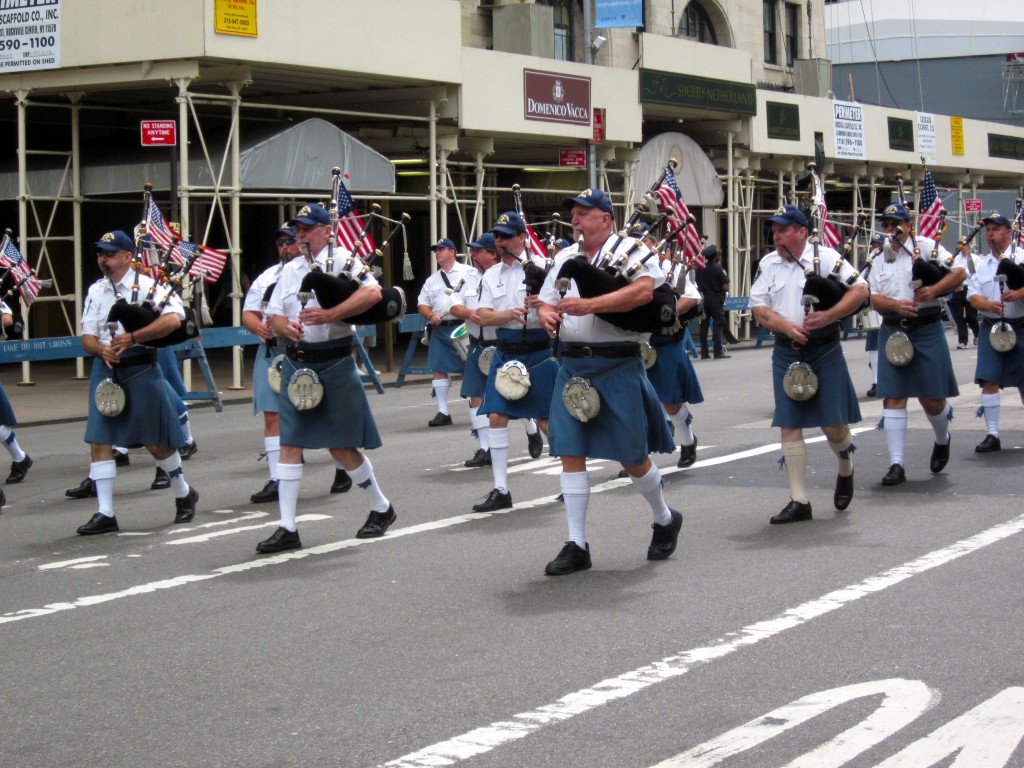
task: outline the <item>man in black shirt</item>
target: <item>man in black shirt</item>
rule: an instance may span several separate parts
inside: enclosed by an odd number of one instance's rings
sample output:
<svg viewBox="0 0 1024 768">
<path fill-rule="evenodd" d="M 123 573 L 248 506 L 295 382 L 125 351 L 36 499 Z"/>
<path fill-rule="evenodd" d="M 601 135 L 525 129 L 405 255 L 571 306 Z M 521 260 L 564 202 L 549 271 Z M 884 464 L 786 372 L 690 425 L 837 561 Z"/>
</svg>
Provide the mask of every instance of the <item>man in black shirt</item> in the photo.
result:
<svg viewBox="0 0 1024 768">
<path fill-rule="evenodd" d="M 711 244 L 703 248 L 702 255 L 706 262 L 706 267 L 695 271 L 696 284 L 703 297 L 704 315 L 700 322 L 699 329 L 701 359 L 709 359 L 708 338 L 709 323 L 713 320 L 713 352 L 715 360 L 731 357 L 724 352 L 722 342 L 725 319 L 724 305 L 725 295 L 729 288 L 729 277 L 720 264 L 720 256 L 715 245 Z"/>
</svg>

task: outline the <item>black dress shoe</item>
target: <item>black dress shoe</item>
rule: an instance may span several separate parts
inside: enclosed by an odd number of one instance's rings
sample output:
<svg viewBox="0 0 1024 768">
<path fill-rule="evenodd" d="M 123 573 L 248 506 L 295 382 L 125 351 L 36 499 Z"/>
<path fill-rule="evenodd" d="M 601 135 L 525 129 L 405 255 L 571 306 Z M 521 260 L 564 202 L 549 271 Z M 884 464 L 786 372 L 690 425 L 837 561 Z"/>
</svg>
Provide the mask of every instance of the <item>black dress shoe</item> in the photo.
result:
<svg viewBox="0 0 1024 768">
<path fill-rule="evenodd" d="M 438 412 L 428 423 L 428 427 L 437 427 L 449 425 L 453 423 L 450 415 Z"/>
<path fill-rule="evenodd" d="M 356 534 L 356 538 L 375 538 L 382 537 L 390 526 L 396 521 L 397 515 L 392 505 L 384 512 L 370 512 L 364 524 Z"/>
<path fill-rule="evenodd" d="M 330 493 L 335 494 L 344 493 L 350 490 L 352 486 L 352 480 L 345 470 L 336 468 L 335 477 L 330 489 Z M 275 499 L 277 498 L 275 489 Z"/>
<path fill-rule="evenodd" d="M 184 461 L 189 460 L 198 450 L 197 442 L 193 441 L 178 449 L 179 454 L 183 462 Z"/>
<path fill-rule="evenodd" d="M 10 473 L 5 482 L 8 484 L 18 483 L 25 479 L 28 469 L 32 466 L 33 462 L 30 456 L 26 454 L 24 459 L 18 462 L 12 462 Z"/>
<path fill-rule="evenodd" d="M 867 397 L 871 397 L 873 398 L 877 396 L 877 384 L 873 383 L 871 387 L 867 390 L 866 395 Z"/>
<path fill-rule="evenodd" d="M 127 451 L 123 451 L 113 450 L 113 456 L 116 467 L 124 467 L 130 465 L 130 458 Z"/>
<path fill-rule="evenodd" d="M 78 535 L 93 535 L 113 532 L 117 532 L 119 529 L 116 517 L 103 515 L 97 512 L 88 522 L 77 529 Z"/>
<path fill-rule="evenodd" d="M 731 358 L 731 355 L 724 353 L 718 353 L 714 355 L 714 359 L 727 359 Z"/>
<path fill-rule="evenodd" d="M 624 468 L 619 470 L 616 477 L 622 479 L 630 477 L 628 471 Z"/>
<path fill-rule="evenodd" d="M 680 468 L 684 468 L 692 466 L 695 462 L 697 457 L 697 449 L 698 443 L 696 435 L 694 435 L 694 440 L 692 445 L 688 446 L 680 446 L 680 457 L 677 466 Z"/>
<path fill-rule="evenodd" d="M 76 487 L 66 490 L 65 495 L 70 498 L 81 499 L 91 497 L 96 497 L 95 484 L 91 478 L 87 477 Z"/>
<path fill-rule="evenodd" d="M 177 524 L 190 522 L 195 516 L 195 507 L 199 497 L 198 491 L 192 486 L 185 497 L 175 499 L 176 513 L 174 521 Z"/>
<path fill-rule="evenodd" d="M 837 474 L 836 484 L 834 494 L 834 505 L 836 510 L 843 511 L 847 509 L 852 501 L 854 493 L 854 476 L 851 471 L 851 476 L 845 477 Z"/>
<path fill-rule="evenodd" d="M 171 484 L 170 478 L 167 472 L 161 468 L 157 466 L 154 480 L 150 486 L 152 490 L 161 490 L 170 488 Z"/>
<path fill-rule="evenodd" d="M 544 446 L 543 438 L 539 429 L 533 434 L 528 434 L 528 448 L 530 457 L 536 459 L 542 455 Z"/>
<path fill-rule="evenodd" d="M 270 537 L 258 543 L 256 547 L 256 552 L 266 554 L 273 553 L 302 548 L 302 544 L 297 531 L 289 531 L 282 527 L 278 527 Z"/>
<path fill-rule="evenodd" d="M 503 492 L 495 488 L 487 496 L 484 501 L 473 506 L 473 511 L 480 512 L 487 512 L 505 509 L 511 509 L 513 505 L 510 491 Z"/>
<path fill-rule="evenodd" d="M 708 359 L 712 359 L 709 353 L 704 352 L 700 354 L 700 359 L 704 360 Z"/>
<path fill-rule="evenodd" d="M 981 443 L 976 446 L 975 451 L 977 453 L 985 453 L 999 451 L 1001 450 L 1001 442 L 999 437 L 989 434 L 988 434 Z"/>
<path fill-rule="evenodd" d="M 463 463 L 465 467 L 476 468 L 492 465 L 490 451 L 478 448 L 473 457 Z"/>
<path fill-rule="evenodd" d="M 579 547 L 575 542 L 569 541 L 564 546 L 556 558 L 547 564 L 545 568 L 545 575 L 563 575 L 592 568 L 589 544 L 584 549 Z"/>
<path fill-rule="evenodd" d="M 278 501 L 278 481 L 270 479 L 260 491 L 250 496 L 250 503 L 266 503 Z"/>
<path fill-rule="evenodd" d="M 880 483 L 884 486 L 893 486 L 901 484 L 905 481 L 905 470 L 903 466 L 899 464 L 892 464 Z"/>
<path fill-rule="evenodd" d="M 936 474 L 940 473 L 948 463 L 950 452 L 951 435 L 949 434 L 946 445 L 934 444 L 929 466 L 931 473 Z"/>
<path fill-rule="evenodd" d="M 812 509 L 810 503 L 803 503 L 791 500 L 787 506 L 778 514 L 770 518 L 770 524 L 785 524 L 810 520 L 812 519 Z"/>
<path fill-rule="evenodd" d="M 681 513 L 675 510 L 670 510 L 672 521 L 665 525 L 652 524 L 653 533 L 647 554 L 647 560 L 665 560 L 675 551 L 683 519 Z"/>
<path fill-rule="evenodd" d="M 3 507 L 7 502 L 6 496 L 2 489 L 0 489 L 0 507 Z"/>
</svg>

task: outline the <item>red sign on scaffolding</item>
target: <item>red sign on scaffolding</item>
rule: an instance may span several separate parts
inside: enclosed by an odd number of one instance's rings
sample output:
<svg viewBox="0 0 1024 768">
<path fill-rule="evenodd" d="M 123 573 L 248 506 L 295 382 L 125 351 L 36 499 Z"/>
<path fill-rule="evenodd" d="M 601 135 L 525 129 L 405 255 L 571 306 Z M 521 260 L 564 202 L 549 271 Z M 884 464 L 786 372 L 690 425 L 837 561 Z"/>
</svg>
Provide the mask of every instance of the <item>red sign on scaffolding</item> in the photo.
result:
<svg viewBox="0 0 1024 768">
<path fill-rule="evenodd" d="M 967 213 L 978 213 L 982 212 L 982 199 L 964 199 L 964 211 Z"/>
<path fill-rule="evenodd" d="M 141 146 L 177 146 L 176 131 L 176 121 L 172 120 L 140 120 Z"/>
</svg>

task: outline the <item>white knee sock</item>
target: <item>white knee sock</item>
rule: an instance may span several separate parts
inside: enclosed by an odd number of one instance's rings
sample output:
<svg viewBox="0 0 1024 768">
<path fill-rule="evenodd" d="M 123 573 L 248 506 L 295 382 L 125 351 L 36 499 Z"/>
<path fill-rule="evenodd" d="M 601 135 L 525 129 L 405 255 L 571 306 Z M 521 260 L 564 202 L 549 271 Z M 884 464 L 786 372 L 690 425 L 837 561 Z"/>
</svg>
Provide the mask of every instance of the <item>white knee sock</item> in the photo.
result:
<svg viewBox="0 0 1024 768">
<path fill-rule="evenodd" d="M 878 377 L 878 350 L 872 350 L 867 352 L 867 356 L 869 367 L 872 372 L 872 383 L 877 385 Z"/>
<path fill-rule="evenodd" d="M 807 448 L 804 440 L 781 443 L 781 452 L 784 458 L 786 471 L 790 486 L 792 500 L 801 503 L 809 503 L 806 487 Z"/>
<path fill-rule="evenodd" d="M 980 400 L 981 404 L 984 409 L 984 415 L 986 423 L 987 434 L 997 437 L 999 436 L 999 428 L 998 426 L 1000 414 L 1000 395 L 998 392 L 991 394 L 982 394 Z"/>
<path fill-rule="evenodd" d="M 269 479 L 277 481 L 278 477 L 278 468 L 280 452 L 280 436 L 264 437 L 264 446 L 268 464 Z"/>
<path fill-rule="evenodd" d="M 538 426 L 536 420 L 532 418 L 524 420 L 524 423 L 527 435 L 531 435 L 536 434 L 538 430 Z"/>
<path fill-rule="evenodd" d="M 278 490 L 280 519 L 280 526 L 291 532 L 297 531 L 296 520 L 297 504 L 303 471 L 303 465 L 279 463 L 278 468 Z"/>
<path fill-rule="evenodd" d="M 660 471 L 657 465 L 652 462 L 649 471 L 642 477 L 638 478 L 630 476 L 633 486 L 643 497 L 651 508 L 653 516 L 653 522 L 659 525 L 668 525 L 672 519 L 670 511 L 665 502 L 664 498 Z"/>
<path fill-rule="evenodd" d="M 113 487 L 117 472 L 116 464 L 114 460 L 94 462 L 90 463 L 90 476 L 93 480 L 98 502 L 98 512 L 108 517 L 114 517 L 112 502 Z"/>
<path fill-rule="evenodd" d="M 675 414 L 669 417 L 675 428 L 675 435 L 678 441 L 681 446 L 689 446 L 693 445 L 694 437 L 691 427 L 692 421 L 692 415 L 688 410 L 686 404 L 682 404 L 679 411 Z"/>
<path fill-rule="evenodd" d="M 386 512 L 390 507 L 390 502 L 382 493 L 377 483 L 370 460 L 364 455 L 362 464 L 357 468 L 348 472 L 353 483 L 367 492 L 371 496 L 370 509 L 375 512 Z"/>
<path fill-rule="evenodd" d="M 24 460 L 25 454 L 19 445 L 16 439 L 15 434 L 9 427 L 4 425 L 0 427 L 0 437 L 14 462 L 19 462 Z"/>
<path fill-rule="evenodd" d="M 907 426 L 907 409 L 883 409 L 883 419 L 887 445 L 890 456 L 890 464 L 904 464 L 904 454 Z"/>
<path fill-rule="evenodd" d="M 187 411 L 179 417 L 179 420 L 186 444 L 191 444 L 194 440 L 191 431 L 189 415 Z"/>
<path fill-rule="evenodd" d="M 445 415 L 450 415 L 447 399 L 450 386 L 448 379 L 433 380 L 433 391 L 437 404 L 438 411 Z"/>
<path fill-rule="evenodd" d="M 585 526 L 586 513 L 589 502 L 590 492 L 590 485 L 589 474 L 585 471 L 568 473 L 563 471 L 560 476 L 560 483 L 566 510 L 569 540 L 573 541 L 581 548 L 586 549 Z"/>
<path fill-rule="evenodd" d="M 165 471 L 169 475 L 175 498 L 184 498 L 188 494 L 190 489 L 183 476 L 181 455 L 175 450 L 169 457 L 155 462 L 157 467 Z"/>
<path fill-rule="evenodd" d="M 471 427 L 475 430 L 481 449 L 487 451 L 490 447 L 490 438 L 489 419 L 487 415 L 480 415 L 477 408 L 470 408 Z"/>
<path fill-rule="evenodd" d="M 490 428 L 490 446 L 493 478 L 495 488 L 503 492 L 507 492 L 507 468 L 510 442 L 509 429 L 505 428 Z"/>
<path fill-rule="evenodd" d="M 934 416 L 926 414 L 935 434 L 935 443 L 941 445 L 945 445 L 949 443 L 949 426 L 952 415 L 952 406 L 947 403 L 945 408 L 938 414 Z"/>
<path fill-rule="evenodd" d="M 839 443 L 834 443 L 830 440 L 827 440 L 829 446 L 836 456 L 838 461 L 838 474 L 843 477 L 848 477 L 854 472 L 853 453 L 856 447 L 852 445 L 852 436 L 847 428 L 846 436 Z"/>
</svg>

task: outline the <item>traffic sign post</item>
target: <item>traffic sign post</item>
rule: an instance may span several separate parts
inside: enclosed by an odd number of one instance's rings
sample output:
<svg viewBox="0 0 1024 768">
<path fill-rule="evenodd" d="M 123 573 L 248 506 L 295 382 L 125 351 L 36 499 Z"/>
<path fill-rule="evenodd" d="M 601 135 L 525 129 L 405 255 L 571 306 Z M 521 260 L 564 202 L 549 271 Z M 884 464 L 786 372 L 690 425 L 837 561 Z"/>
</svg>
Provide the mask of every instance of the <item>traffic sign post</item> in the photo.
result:
<svg viewBox="0 0 1024 768">
<path fill-rule="evenodd" d="M 566 168 L 587 168 L 587 151 L 583 148 L 566 148 L 559 150 L 559 167 Z"/>
</svg>

